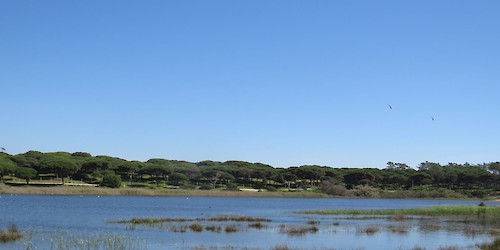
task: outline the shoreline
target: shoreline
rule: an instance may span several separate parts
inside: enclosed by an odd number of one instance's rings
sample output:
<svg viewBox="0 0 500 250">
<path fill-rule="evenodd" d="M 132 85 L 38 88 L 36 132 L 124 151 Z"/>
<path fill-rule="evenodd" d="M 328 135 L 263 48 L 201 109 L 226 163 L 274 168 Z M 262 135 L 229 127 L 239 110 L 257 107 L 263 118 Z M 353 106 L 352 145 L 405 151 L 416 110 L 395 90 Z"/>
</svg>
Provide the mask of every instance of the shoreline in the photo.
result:
<svg viewBox="0 0 500 250">
<path fill-rule="evenodd" d="M 238 191 L 204 190 L 170 189 L 157 189 L 137 188 L 125 187 L 117 189 L 100 187 L 68 186 L 42 187 L 30 187 L 14 186 L 0 185 L 0 194 L 8 195 L 10 194 L 14 195 L 18 194 L 27 195 L 31 194 L 34 195 L 101 195 L 124 196 L 205 196 L 236 197 L 269 197 L 308 198 L 323 198 L 332 197 L 325 194 L 310 192 L 272 192 L 264 191 L 260 192 L 250 191 Z"/>
<path fill-rule="evenodd" d="M 242 190 L 238 191 L 220 190 L 203 190 L 195 189 L 191 190 L 185 189 L 155 189 L 131 187 L 113 188 L 86 186 L 72 186 L 68 185 L 63 186 L 41 187 L 11 186 L 0 184 L 0 195 L 86 195 L 119 196 L 163 196 L 168 197 L 183 196 L 194 197 L 198 196 L 213 197 L 235 197 L 290 198 L 371 198 L 369 197 L 339 197 L 328 195 L 323 193 L 309 192 L 290 192 L 248 191 Z M 421 199 L 456 200 L 456 198 L 424 198 L 426 197 L 418 198 L 376 197 L 370 197 L 377 199 Z M 500 197 L 492 197 L 487 199 L 483 201 L 500 202 Z M 466 198 L 458 200 L 482 200 L 480 199 Z"/>
</svg>

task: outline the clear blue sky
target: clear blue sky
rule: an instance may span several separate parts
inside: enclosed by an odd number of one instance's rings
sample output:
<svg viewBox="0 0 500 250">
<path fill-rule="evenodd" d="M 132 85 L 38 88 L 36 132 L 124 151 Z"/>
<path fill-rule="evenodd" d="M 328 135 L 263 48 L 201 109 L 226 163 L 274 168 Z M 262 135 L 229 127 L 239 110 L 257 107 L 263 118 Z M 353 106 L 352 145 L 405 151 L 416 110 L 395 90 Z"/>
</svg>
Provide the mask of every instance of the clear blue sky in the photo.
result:
<svg viewBox="0 0 500 250">
<path fill-rule="evenodd" d="M 500 161 L 500 1 L 398 1 L 247 1 L 123 1 L 65 1 L 0 1 L 0 102 L 1 108 L 0 145 L 13 155 L 35 149 L 44 152 L 62 151 L 71 152 L 80 151 L 142 161 L 152 158 L 161 158 L 192 161 L 211 160 L 238 160 L 267 163 L 275 167 L 283 167 L 316 164 L 334 167 L 384 167 L 387 161 L 402 162 L 414 166 L 423 161 L 469 163 Z"/>
</svg>

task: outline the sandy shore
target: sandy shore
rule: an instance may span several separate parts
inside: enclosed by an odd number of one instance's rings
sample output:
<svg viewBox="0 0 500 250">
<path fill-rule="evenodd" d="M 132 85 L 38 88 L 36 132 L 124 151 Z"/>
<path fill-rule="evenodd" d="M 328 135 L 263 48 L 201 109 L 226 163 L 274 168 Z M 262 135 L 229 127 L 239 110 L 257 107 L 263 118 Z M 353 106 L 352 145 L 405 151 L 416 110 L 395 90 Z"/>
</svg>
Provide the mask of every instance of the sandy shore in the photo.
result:
<svg viewBox="0 0 500 250">
<path fill-rule="evenodd" d="M 266 192 L 244 191 L 231 191 L 209 190 L 193 190 L 171 189 L 159 189 L 137 188 L 121 188 L 117 189 L 97 187 L 71 186 L 39 187 L 14 186 L 0 185 L 0 194 L 28 194 L 51 195 L 119 195 L 142 196 L 205 196 L 250 197 L 328 197 L 327 195 L 318 193 L 308 192 Z"/>
</svg>

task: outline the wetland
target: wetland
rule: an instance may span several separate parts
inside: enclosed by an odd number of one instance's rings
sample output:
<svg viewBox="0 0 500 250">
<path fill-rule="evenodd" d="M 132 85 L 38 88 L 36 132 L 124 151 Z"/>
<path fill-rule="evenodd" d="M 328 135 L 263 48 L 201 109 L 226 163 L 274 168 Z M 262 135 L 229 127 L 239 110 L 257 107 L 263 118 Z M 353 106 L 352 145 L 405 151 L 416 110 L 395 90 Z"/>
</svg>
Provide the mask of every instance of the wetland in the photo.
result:
<svg viewBox="0 0 500 250">
<path fill-rule="evenodd" d="M 483 244 L 491 244 L 500 235 L 497 218 L 500 202 L 488 201 L 484 207 L 478 207 L 480 201 L 466 200 L 353 199 L 343 198 L 280 198 L 240 197 L 181 197 L 68 195 L 1 195 L 0 200 L 1 217 L 0 230 L 14 225 L 24 236 L 16 241 L 1 243 L 0 248 L 5 249 L 193 249 L 474 249 Z"/>
</svg>

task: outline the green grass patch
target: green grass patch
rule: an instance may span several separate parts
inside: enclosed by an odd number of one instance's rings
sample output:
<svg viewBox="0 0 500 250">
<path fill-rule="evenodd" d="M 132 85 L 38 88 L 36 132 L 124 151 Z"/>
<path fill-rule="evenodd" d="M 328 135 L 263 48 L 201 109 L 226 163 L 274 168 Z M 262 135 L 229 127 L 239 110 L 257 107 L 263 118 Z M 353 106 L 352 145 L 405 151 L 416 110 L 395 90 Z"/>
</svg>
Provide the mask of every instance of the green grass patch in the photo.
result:
<svg viewBox="0 0 500 250">
<path fill-rule="evenodd" d="M 475 222 L 483 224 L 500 225 L 500 207 L 477 206 L 469 205 L 452 205 L 448 206 L 435 206 L 418 208 L 396 209 L 346 209 L 324 210 L 312 210 L 300 211 L 299 213 L 307 214 L 330 215 L 337 215 L 366 216 L 370 215 L 375 216 L 400 216 L 404 215 L 411 216 L 449 217 L 452 217 L 462 219 L 466 222 Z"/>
</svg>

